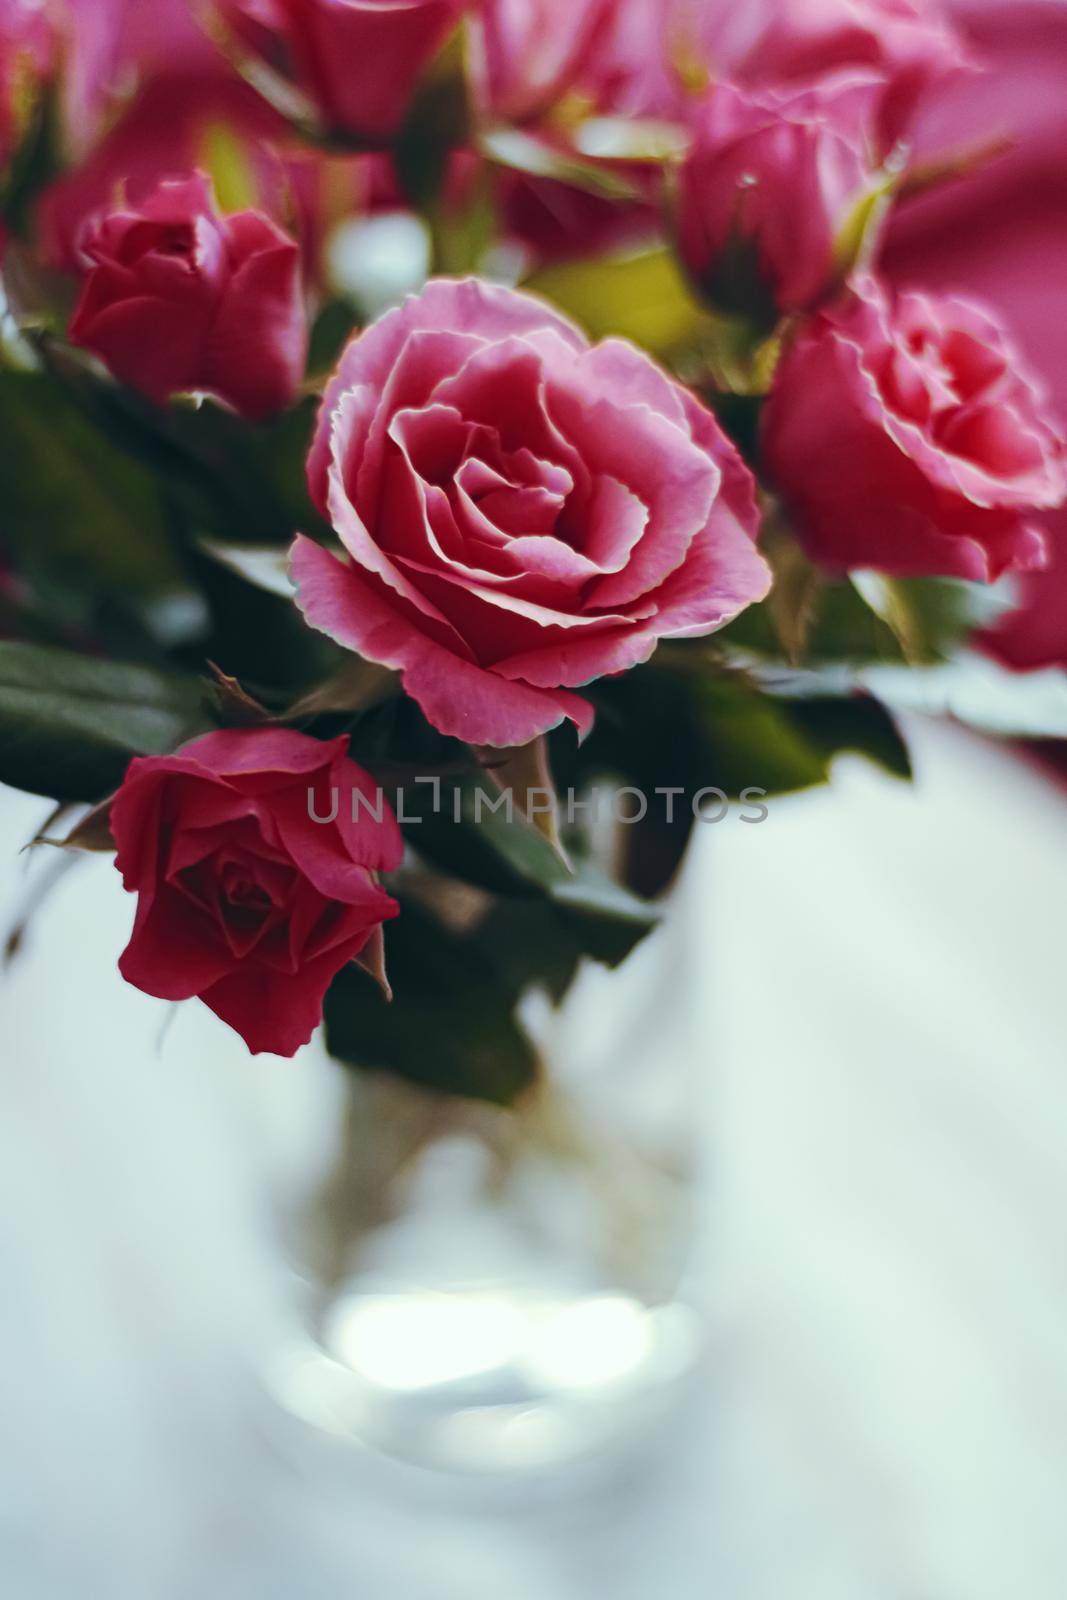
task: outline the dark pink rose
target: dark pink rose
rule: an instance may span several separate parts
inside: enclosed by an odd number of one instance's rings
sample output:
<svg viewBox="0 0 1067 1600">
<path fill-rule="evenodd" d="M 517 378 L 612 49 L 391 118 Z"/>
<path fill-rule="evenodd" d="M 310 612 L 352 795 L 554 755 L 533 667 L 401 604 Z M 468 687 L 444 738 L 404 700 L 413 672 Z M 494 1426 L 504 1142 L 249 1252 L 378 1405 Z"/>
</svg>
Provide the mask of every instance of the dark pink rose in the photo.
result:
<svg viewBox="0 0 1067 1600">
<path fill-rule="evenodd" d="M 323 121 L 331 128 L 374 143 L 389 141 L 399 130 L 420 76 L 460 19 L 468 0 L 216 0 L 220 14 L 245 44 L 257 50 L 270 66 L 289 76 L 313 103 Z"/>
<path fill-rule="evenodd" d="M 982 77 L 960 81 L 932 100 L 918 127 L 917 161 L 935 160 L 1006 135 L 1011 147 L 963 182 L 946 185 L 894 211 L 883 270 L 898 283 L 957 288 L 985 299 L 1005 317 L 1026 356 L 1050 387 L 1057 414 L 1067 419 L 1067 328 L 1063 287 L 1067 277 L 1067 9 L 1063 0 L 955 0 L 953 17 L 987 67 Z M 1018 580 L 1019 606 L 983 640 L 1004 663 L 1022 669 L 1067 664 L 1067 509 L 1047 518 L 1051 559 L 1049 568 Z"/>
<path fill-rule="evenodd" d="M 568 717 L 585 731 L 593 710 L 573 689 L 649 659 L 660 637 L 708 634 L 768 591 L 769 573 L 754 545 L 757 521 L 752 477 L 707 410 L 630 345 L 614 339 L 592 348 L 577 330 L 537 299 L 477 281 L 438 280 L 351 342 L 325 398 L 308 468 L 312 495 L 333 524 L 343 548 L 335 555 L 301 536 L 291 564 L 307 621 L 365 657 L 401 670 L 405 687 L 440 731 L 477 744 L 521 745 Z"/>
<path fill-rule="evenodd" d="M 91 226 L 81 245 L 89 271 L 70 329 L 71 339 L 98 354 L 117 377 L 161 404 L 176 393 L 198 391 L 212 394 L 251 418 L 262 418 L 283 409 L 293 401 L 304 371 L 307 342 L 298 246 L 272 222 L 254 210 L 222 217 L 215 208 L 208 182 L 199 174 L 189 179 L 165 182 L 135 208 L 112 211 Z"/>
<path fill-rule="evenodd" d="M 825 295 L 840 272 L 839 245 L 850 219 L 874 185 L 865 144 L 872 94 L 870 84 L 839 81 L 833 86 L 758 95 L 723 84 L 712 87 L 695 116 L 693 146 L 679 173 L 678 220 L 680 250 L 691 273 L 713 301 L 731 310 L 765 309 L 771 314 L 808 308 Z"/>
<path fill-rule="evenodd" d="M 43 252 L 51 264 L 69 272 L 79 269 L 79 247 L 88 221 L 111 206 L 120 192 L 131 205 L 141 202 L 167 177 L 209 167 L 213 139 L 220 139 L 240 167 L 243 180 L 255 191 L 256 205 L 281 220 L 286 202 L 285 172 L 275 146 L 287 130 L 284 122 L 257 93 L 228 70 L 203 74 L 179 72 L 151 79 L 87 157 L 45 189 L 38 207 L 38 228 Z"/>
<path fill-rule="evenodd" d="M 319 280 L 322 245 L 333 224 L 366 207 L 370 190 L 370 165 L 377 157 L 328 153 L 295 143 L 285 120 L 257 93 L 223 65 L 222 70 L 169 73 L 151 78 L 89 156 L 47 188 L 36 211 L 42 250 L 51 264 L 71 272 L 79 269 L 79 246 L 88 220 L 112 205 L 118 192 L 134 207 L 168 177 L 202 168 L 210 171 L 221 151 L 221 178 L 238 184 L 244 206 L 250 203 L 287 229 L 298 227 L 305 275 L 313 284 Z"/>
<path fill-rule="evenodd" d="M 792 342 L 782 359 L 765 413 L 763 456 L 811 557 L 834 569 L 872 568 L 902 576 L 940 574 L 987 582 L 1012 569 L 1026 572 L 1045 561 L 1041 513 L 1062 503 L 1067 492 L 1064 445 L 1044 416 L 1044 393 L 991 315 L 962 300 L 913 294 L 893 296 L 867 278 L 839 305 L 815 317 Z"/>
<path fill-rule="evenodd" d="M 377 872 L 397 869 L 404 849 L 395 818 L 367 775 L 348 758 L 346 738 L 323 742 L 290 730 L 260 728 L 207 734 L 172 756 L 134 759 L 111 807 L 110 823 L 125 888 L 139 897 L 133 934 L 119 966 L 125 980 L 148 994 L 175 1002 L 196 996 L 245 1039 L 250 1051 L 290 1056 L 309 1039 L 320 1019 L 324 994 L 340 968 L 365 953 L 384 923 L 399 914 L 397 904 L 378 884 Z"/>
<path fill-rule="evenodd" d="M 875 72 L 884 84 L 879 121 L 882 148 L 887 150 L 908 131 L 913 115 L 928 90 L 971 64 L 960 38 L 946 18 L 944 8 L 933 0 L 743 0 L 681 0 L 683 15 L 688 12 L 688 28 L 713 70 L 745 84 L 768 85 L 814 81 L 846 69 L 861 68 Z"/>
<path fill-rule="evenodd" d="M 472 28 L 472 53 L 476 82 L 486 109 L 503 120 L 521 121 L 550 110 L 568 91 L 586 85 L 594 74 L 616 8 L 615 0 L 481 0 Z"/>
</svg>

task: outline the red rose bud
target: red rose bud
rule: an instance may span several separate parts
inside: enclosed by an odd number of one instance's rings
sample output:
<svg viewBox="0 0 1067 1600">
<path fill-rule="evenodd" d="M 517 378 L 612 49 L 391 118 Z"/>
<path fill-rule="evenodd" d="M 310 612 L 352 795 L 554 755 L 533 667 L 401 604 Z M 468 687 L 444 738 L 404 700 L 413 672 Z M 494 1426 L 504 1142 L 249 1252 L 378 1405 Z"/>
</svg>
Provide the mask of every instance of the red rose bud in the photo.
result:
<svg viewBox="0 0 1067 1600">
<path fill-rule="evenodd" d="M 139 897 L 133 935 L 119 963 L 124 979 L 148 994 L 176 1002 L 197 996 L 243 1038 L 251 1051 L 290 1056 L 309 1040 L 321 1017 L 325 991 L 340 968 L 362 955 L 369 959 L 381 925 L 398 914 L 397 903 L 378 886 L 376 873 L 398 868 L 404 847 L 393 812 L 365 773 L 346 757 L 347 739 L 323 742 L 290 730 L 258 728 L 207 734 L 170 757 L 135 758 L 112 805 L 110 823 L 125 888 Z"/>
<path fill-rule="evenodd" d="M 325 126 L 371 143 L 388 142 L 400 129 L 419 78 L 459 20 L 467 0 L 215 0 L 219 14 L 241 43 L 259 53 L 271 68 L 280 69 L 313 104 Z"/>
<path fill-rule="evenodd" d="M 119 379 L 161 403 L 174 394 L 197 391 L 211 394 L 250 418 L 262 418 L 285 408 L 294 398 L 303 375 L 307 348 L 307 324 L 301 289 L 299 249 L 290 237 L 261 213 L 252 210 L 224 217 L 216 210 L 208 181 L 201 174 L 182 180 L 164 181 L 139 204 L 114 211 L 90 224 L 80 248 L 89 273 L 69 330 L 71 339 L 96 353 Z"/>
<path fill-rule="evenodd" d="M 789 346 L 778 368 L 764 418 L 764 459 L 811 557 L 832 569 L 870 568 L 901 576 L 941 575 L 991 582 L 1007 570 L 1027 571 L 1045 564 L 1040 512 L 1060 505 L 1067 494 L 1065 446 L 1043 413 L 1044 393 L 991 315 L 966 301 L 915 294 L 893 295 L 867 277 L 838 305 L 813 319 Z"/>
<path fill-rule="evenodd" d="M 633 346 L 616 339 L 592 347 L 579 331 L 539 299 L 474 280 L 438 280 L 350 342 L 324 401 L 309 461 L 311 494 L 338 534 L 337 555 L 301 536 L 291 558 L 299 605 L 310 623 L 366 658 L 401 671 L 405 687 L 439 731 L 478 744 L 518 747 L 568 718 L 585 731 L 592 722 L 592 706 L 572 689 L 648 660 L 660 638 L 710 634 L 768 591 L 770 574 L 754 543 L 758 520 L 751 474 L 709 411 Z"/>
<path fill-rule="evenodd" d="M 680 172 L 678 203 L 679 245 L 686 265 L 709 299 L 720 308 L 773 324 L 781 313 L 812 307 L 853 262 L 842 260 L 842 246 L 880 181 L 872 172 L 866 146 L 866 117 L 874 107 L 871 84 L 840 81 L 832 86 L 791 93 L 750 94 L 725 84 L 714 86 L 696 114 L 693 146 Z"/>
</svg>

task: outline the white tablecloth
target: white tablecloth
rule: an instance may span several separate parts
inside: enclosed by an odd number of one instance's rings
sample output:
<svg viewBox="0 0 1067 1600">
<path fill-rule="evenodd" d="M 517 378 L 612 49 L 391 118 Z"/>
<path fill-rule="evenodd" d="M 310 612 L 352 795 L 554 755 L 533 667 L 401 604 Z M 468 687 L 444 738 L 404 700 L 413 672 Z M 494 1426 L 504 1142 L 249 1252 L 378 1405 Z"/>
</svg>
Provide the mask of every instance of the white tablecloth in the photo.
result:
<svg viewBox="0 0 1067 1600">
<path fill-rule="evenodd" d="M 289 1298 L 274 1223 L 321 1160 L 337 1112 L 338 1076 L 314 1048 L 295 1064 L 255 1060 L 199 1006 L 184 1007 L 160 1044 L 166 1008 L 124 987 L 114 971 L 132 911 L 107 860 L 87 862 L 56 887 L 0 993 L 0 1584 L 14 1600 L 498 1600 L 707 1600 L 1061 1600 L 1067 1589 L 1067 1141 L 1066 798 L 1001 751 L 917 724 L 920 783 L 913 790 L 847 761 L 829 791 L 776 803 L 765 826 L 703 828 L 683 898 L 707 980 L 680 996 L 703 1043 L 713 1163 L 707 1278 L 717 1312 L 709 1384 L 644 1462 L 581 1494 L 538 1491 L 523 1504 L 475 1490 L 461 1492 L 323 1447 L 295 1456 L 258 1379 L 258 1355 L 288 1328 Z M 0 893 L 12 905 L 26 859 L 12 856 L 46 811 L 40 801 L 1 794 Z"/>
</svg>

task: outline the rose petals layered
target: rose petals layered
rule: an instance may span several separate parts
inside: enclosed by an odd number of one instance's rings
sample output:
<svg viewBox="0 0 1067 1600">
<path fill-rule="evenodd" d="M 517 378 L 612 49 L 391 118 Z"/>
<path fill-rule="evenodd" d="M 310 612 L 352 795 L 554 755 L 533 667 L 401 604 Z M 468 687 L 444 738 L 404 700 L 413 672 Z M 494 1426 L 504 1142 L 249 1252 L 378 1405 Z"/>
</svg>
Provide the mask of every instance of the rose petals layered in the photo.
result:
<svg viewBox="0 0 1067 1600">
<path fill-rule="evenodd" d="M 440 280 L 383 318 L 349 345 L 324 401 L 309 464 L 310 490 L 341 541 L 336 554 L 299 537 L 291 557 L 299 604 L 308 622 L 365 657 L 401 671 L 405 687 L 440 731 L 477 744 L 519 746 L 569 717 L 584 732 L 593 709 L 572 690 L 648 659 L 661 637 L 709 633 L 766 593 L 771 578 L 754 545 L 757 518 L 752 477 L 709 413 L 633 347 L 615 339 L 592 349 L 578 331 L 535 298 L 477 282 Z"/>
<path fill-rule="evenodd" d="M 1007 147 L 960 183 L 946 185 L 894 211 L 883 269 L 895 282 L 975 294 L 1005 317 L 1024 354 L 1049 386 L 1057 415 L 1067 419 L 1067 321 L 1063 309 L 1063 285 L 1067 278 L 1067 100 L 1067 7 L 1059 0 L 1015 0 L 1010 4 L 991 4 L 989 0 L 952 0 L 952 14 L 988 70 L 953 85 L 951 93 L 937 96 L 917 130 L 917 161 L 938 161 L 1003 138 Z M 1016 585 L 1020 604 L 984 636 L 983 642 L 1005 664 L 1023 670 L 1067 664 L 1067 510 L 1047 519 L 1051 558 L 1048 570 L 1027 575 Z"/>
<path fill-rule="evenodd" d="M 725 84 L 714 86 L 693 118 L 693 146 L 680 171 L 678 192 L 679 244 L 688 269 L 713 301 L 729 310 L 777 313 L 808 308 L 825 294 L 839 268 L 837 249 L 851 219 L 873 186 L 866 133 L 876 105 L 871 83 L 840 80 L 834 84 L 800 92 L 754 95 Z"/>
<path fill-rule="evenodd" d="M 810 321 L 783 356 L 764 418 L 764 459 L 811 557 L 834 569 L 871 568 L 902 576 L 938 574 L 990 582 L 1006 571 L 1038 569 L 1046 559 L 1040 513 L 1060 505 L 1067 494 L 1064 442 L 1044 415 L 1044 394 L 992 316 L 965 301 L 914 294 L 893 296 L 868 277 L 840 305 Z"/>
<path fill-rule="evenodd" d="M 70 328 L 71 339 L 96 353 L 119 378 L 161 404 L 176 393 L 198 391 L 212 394 L 251 418 L 263 418 L 286 407 L 293 400 L 304 371 L 308 331 L 301 289 L 299 251 L 295 243 L 265 216 L 253 210 L 223 217 L 215 209 L 207 179 L 199 174 L 189 179 L 162 183 L 138 206 L 106 214 L 91 227 L 81 246 L 90 270 Z"/>
<path fill-rule="evenodd" d="M 172 1001 L 198 997 L 243 1037 L 250 1050 L 289 1056 L 309 1040 L 320 1019 L 325 991 L 340 968 L 360 956 L 399 907 L 380 886 L 376 874 L 397 869 L 404 849 L 394 816 L 366 774 L 348 759 L 345 738 L 325 743 L 289 730 L 260 728 L 207 734 L 172 756 L 135 759 L 111 807 L 110 822 L 125 888 L 138 897 L 135 927 L 119 967 L 126 981 L 149 994 Z"/>
</svg>

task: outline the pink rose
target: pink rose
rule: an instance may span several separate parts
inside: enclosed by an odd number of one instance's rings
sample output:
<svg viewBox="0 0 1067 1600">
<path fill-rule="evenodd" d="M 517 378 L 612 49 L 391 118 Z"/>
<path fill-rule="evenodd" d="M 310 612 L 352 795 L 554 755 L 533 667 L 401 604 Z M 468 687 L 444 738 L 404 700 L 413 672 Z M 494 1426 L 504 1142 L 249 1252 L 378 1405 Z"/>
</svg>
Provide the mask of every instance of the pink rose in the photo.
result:
<svg viewBox="0 0 1067 1600">
<path fill-rule="evenodd" d="M 114 204 L 116 194 L 122 193 L 128 203 L 139 203 L 166 178 L 209 165 L 212 137 L 223 136 L 226 147 L 237 155 L 243 174 L 255 189 L 257 206 L 282 218 L 287 199 L 284 167 L 273 145 L 287 132 L 285 123 L 250 86 L 226 70 L 204 74 L 180 72 L 151 79 L 86 158 L 44 190 L 36 212 L 43 253 L 51 264 L 69 272 L 80 269 L 79 248 L 88 221 Z"/>
<path fill-rule="evenodd" d="M 331 128 L 374 143 L 389 141 L 400 128 L 419 78 L 459 20 L 468 0 L 215 0 L 222 15 L 241 40 L 290 77 L 313 103 L 324 122 Z"/>
<path fill-rule="evenodd" d="M 873 568 L 906 577 L 933 573 L 989 582 L 1008 569 L 1025 571 L 1043 565 L 1044 551 L 1040 512 L 1063 503 L 1067 490 L 1064 446 L 1043 415 L 1044 394 L 992 317 L 964 301 L 913 294 L 894 297 L 867 278 L 839 305 L 816 317 L 797 336 L 782 359 L 764 417 L 764 459 L 811 557 L 833 568 Z"/>
<path fill-rule="evenodd" d="M 811 81 L 847 69 L 861 68 L 877 74 L 884 86 L 879 122 L 882 149 L 888 149 L 907 132 L 916 109 L 929 88 L 971 64 L 965 48 L 936 0 L 743 0 L 682 0 L 682 16 L 688 15 L 688 29 L 715 70 L 739 82 L 760 86 Z"/>
<path fill-rule="evenodd" d="M 376 873 L 398 868 L 404 848 L 394 816 L 365 773 L 347 758 L 344 737 L 325 743 L 290 730 L 258 729 L 209 733 L 170 757 L 135 758 L 111 807 L 110 823 L 125 888 L 139 897 L 134 930 L 119 967 L 125 980 L 150 995 L 174 1001 L 197 997 L 245 1039 L 250 1051 L 290 1056 L 309 1039 L 321 1017 L 324 994 L 340 968 L 368 951 L 384 922 L 398 915 L 397 903 L 378 885 Z"/>
<path fill-rule="evenodd" d="M 250 211 L 223 217 L 215 210 L 208 181 L 200 174 L 185 180 L 165 182 L 135 208 L 112 211 L 91 226 L 81 246 L 90 269 L 70 327 L 70 338 L 98 354 L 118 378 L 160 403 L 179 392 L 201 391 L 214 395 L 250 418 L 263 418 L 291 404 L 303 375 L 307 342 L 306 318 L 301 293 L 299 250 L 293 241 L 261 213 Z"/>
<path fill-rule="evenodd" d="M 687 267 L 712 300 L 729 310 L 760 311 L 773 321 L 777 313 L 808 308 L 828 292 L 841 266 L 835 255 L 843 231 L 873 183 L 864 145 L 864 117 L 872 103 L 870 85 L 839 82 L 836 86 L 758 96 L 722 84 L 710 90 L 694 120 L 694 142 L 678 178 L 679 245 Z"/>
<path fill-rule="evenodd" d="M 520 121 L 550 109 L 569 90 L 588 80 L 602 51 L 615 8 L 615 0 L 482 0 L 472 30 L 475 76 L 484 103 L 493 114 L 505 120 Z"/>
<path fill-rule="evenodd" d="M 371 183 L 371 164 L 383 158 L 329 153 L 293 142 L 288 124 L 256 91 L 223 66 L 222 70 L 169 73 L 151 78 L 89 156 L 46 189 L 36 211 L 42 250 L 51 264 L 68 271 L 79 270 L 79 246 L 88 220 L 112 205 L 118 192 L 134 207 L 166 178 L 212 165 L 218 149 L 224 153 L 222 177 L 235 178 L 261 211 L 286 228 L 298 224 L 305 277 L 318 281 L 322 243 L 334 223 L 367 206 Z"/>
<path fill-rule="evenodd" d="M 1064 314 L 1063 286 L 1067 278 L 1067 154 L 1067 3 L 1063 0 L 956 0 L 952 15 L 988 68 L 982 76 L 959 81 L 932 102 L 917 129 L 917 160 L 935 160 L 1004 135 L 1011 147 L 963 182 L 942 186 L 923 198 L 894 210 L 883 270 L 898 283 L 958 288 L 987 300 L 1005 318 L 1030 362 L 1048 383 L 1058 415 L 1067 419 L 1067 318 Z M 1021 605 L 983 639 L 1001 661 L 1020 670 L 1067 664 L 1067 509 L 1047 518 L 1051 559 L 1048 570 L 1027 575 L 1017 584 Z"/>
<path fill-rule="evenodd" d="M 592 723 L 591 706 L 570 690 L 649 659 L 660 636 L 706 635 L 766 593 L 770 575 L 754 544 L 757 520 L 751 475 L 708 411 L 634 348 L 615 339 L 592 348 L 577 330 L 537 299 L 475 281 L 439 280 L 351 342 L 325 398 L 309 463 L 310 489 L 344 546 L 337 556 L 300 536 L 291 563 L 307 621 L 361 655 L 402 671 L 405 687 L 440 731 L 478 744 L 520 746 L 569 716 L 583 731 Z"/>
</svg>

